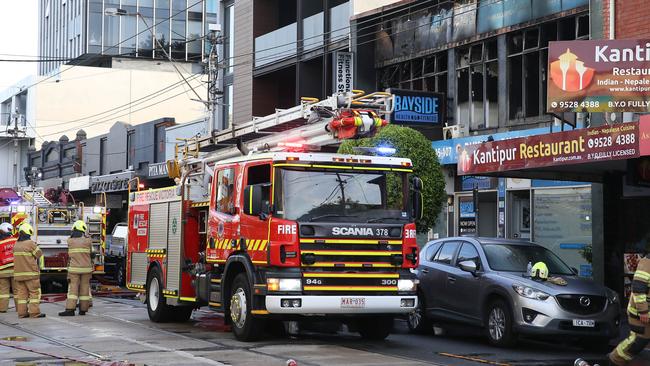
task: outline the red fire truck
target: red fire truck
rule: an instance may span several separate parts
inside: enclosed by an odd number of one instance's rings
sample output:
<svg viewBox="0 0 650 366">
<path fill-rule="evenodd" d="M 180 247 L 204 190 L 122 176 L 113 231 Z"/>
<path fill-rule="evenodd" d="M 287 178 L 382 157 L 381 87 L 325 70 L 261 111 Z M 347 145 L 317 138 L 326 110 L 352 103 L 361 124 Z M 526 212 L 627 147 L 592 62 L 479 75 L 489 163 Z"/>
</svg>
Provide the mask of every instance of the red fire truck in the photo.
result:
<svg viewBox="0 0 650 366">
<path fill-rule="evenodd" d="M 182 160 L 177 186 L 130 193 L 127 287 L 143 293 L 151 321 L 188 320 L 194 308 L 205 306 L 224 313 L 238 339 L 247 341 L 259 337 L 266 320 L 293 320 L 317 316 L 343 320 L 365 337 L 383 339 L 390 333 L 394 316 L 412 311 L 417 307 L 416 280 L 410 270 L 419 263 L 414 220 L 421 211 L 421 180 L 412 176 L 411 160 L 384 156 L 351 155 L 305 151 L 300 143 L 273 143 L 281 138 L 290 139 L 298 134 L 305 143 L 319 142 L 323 146 L 335 141 L 330 133 L 341 133 L 340 128 L 348 128 L 345 118 L 350 115 L 359 136 L 372 134 L 385 123 L 373 111 L 386 110 L 390 96 L 382 94 L 341 103 L 340 95 L 318 102 L 306 102 L 296 108 L 295 118 L 278 123 L 282 116 L 253 121 L 257 126 L 240 125 L 237 131 L 229 131 L 187 144 L 184 150 L 194 156 Z M 221 145 L 223 140 L 231 139 L 239 133 L 265 136 L 249 142 L 247 146 L 261 146 L 257 151 L 234 157 L 228 148 L 199 157 L 194 152 Z M 284 122 L 294 124 L 279 138 L 274 130 Z M 312 133 L 308 130 L 322 129 L 329 125 L 329 133 Z M 240 141 L 232 141 L 244 152 L 249 149 Z M 402 193 L 396 197 L 388 194 L 389 187 Z M 319 121 L 305 124 L 310 117 Z"/>
</svg>

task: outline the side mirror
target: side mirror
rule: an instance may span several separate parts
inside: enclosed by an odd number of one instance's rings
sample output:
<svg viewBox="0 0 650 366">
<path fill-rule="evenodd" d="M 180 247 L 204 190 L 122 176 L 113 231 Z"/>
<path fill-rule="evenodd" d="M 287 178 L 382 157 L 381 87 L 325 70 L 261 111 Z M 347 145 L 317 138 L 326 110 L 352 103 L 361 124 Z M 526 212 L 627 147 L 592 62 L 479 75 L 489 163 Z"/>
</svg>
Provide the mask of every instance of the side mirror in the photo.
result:
<svg viewBox="0 0 650 366">
<path fill-rule="evenodd" d="M 264 202 L 264 192 L 265 188 L 268 192 L 268 186 L 260 185 L 252 185 L 246 187 L 244 191 L 244 208 L 243 210 L 246 215 L 255 216 L 260 216 L 261 219 L 266 219 L 268 216 L 268 202 Z"/>
<path fill-rule="evenodd" d="M 421 191 L 423 186 L 422 180 L 418 177 L 414 177 L 412 181 L 413 189 L 412 195 L 413 211 L 413 217 L 419 220 L 423 218 L 423 195 Z"/>
<path fill-rule="evenodd" d="M 461 270 L 474 274 L 475 274 L 477 270 L 477 266 L 475 262 L 470 260 L 465 260 L 467 261 L 463 261 L 458 264 Z"/>
</svg>

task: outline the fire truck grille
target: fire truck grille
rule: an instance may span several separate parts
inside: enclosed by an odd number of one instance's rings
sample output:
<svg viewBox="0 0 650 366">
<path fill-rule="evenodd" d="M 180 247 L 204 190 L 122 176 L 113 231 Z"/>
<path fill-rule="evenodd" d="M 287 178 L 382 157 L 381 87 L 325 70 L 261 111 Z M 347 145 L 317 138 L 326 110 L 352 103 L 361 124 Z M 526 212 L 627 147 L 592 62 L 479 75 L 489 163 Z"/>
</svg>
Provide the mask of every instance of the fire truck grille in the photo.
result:
<svg viewBox="0 0 650 366">
<path fill-rule="evenodd" d="M 401 241 L 397 240 L 338 240 L 316 239 L 303 239 L 301 242 L 301 262 L 304 267 L 319 267 L 336 269 L 353 268 L 371 270 L 379 268 L 397 268 L 401 267 L 403 260 Z"/>
</svg>

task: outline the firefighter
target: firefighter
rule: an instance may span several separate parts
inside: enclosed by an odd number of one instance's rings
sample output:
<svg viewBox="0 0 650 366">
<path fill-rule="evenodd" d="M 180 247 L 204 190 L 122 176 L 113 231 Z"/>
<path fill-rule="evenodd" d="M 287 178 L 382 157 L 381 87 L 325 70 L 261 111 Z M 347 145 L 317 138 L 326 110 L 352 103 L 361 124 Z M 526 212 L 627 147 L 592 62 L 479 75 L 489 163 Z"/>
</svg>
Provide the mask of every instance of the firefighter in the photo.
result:
<svg viewBox="0 0 650 366">
<path fill-rule="evenodd" d="M 15 287 L 13 284 L 14 263 L 13 256 L 13 248 L 16 242 L 16 238 L 12 236 L 13 230 L 13 226 L 7 222 L 0 224 L 0 313 L 6 313 L 8 309 L 11 289 Z"/>
<path fill-rule="evenodd" d="M 91 257 L 92 247 L 92 242 L 90 238 L 86 236 L 87 227 L 84 221 L 78 219 L 74 224 L 71 236 L 68 240 L 69 266 L 68 267 L 68 289 L 66 305 L 66 310 L 59 313 L 59 316 L 74 316 L 77 305 L 77 301 L 79 301 L 79 315 L 84 315 L 88 311 L 90 300 L 90 281 L 93 270 L 93 265 Z"/>
<path fill-rule="evenodd" d="M 42 318 L 46 316 L 40 312 L 40 299 L 41 295 L 39 261 L 43 255 L 40 249 L 31 238 L 33 234 L 33 229 L 31 225 L 27 223 L 22 223 L 19 227 L 18 231 L 19 235 L 13 250 L 14 258 L 14 297 L 19 318 Z"/>
<path fill-rule="evenodd" d="M 650 258 L 646 255 L 638 263 L 636 271 L 634 274 L 632 285 L 632 291 L 627 309 L 628 322 L 630 329 L 630 335 L 620 343 L 609 355 L 610 362 L 615 365 L 621 366 L 627 364 L 638 354 L 645 349 L 646 345 L 650 342 L 650 331 L 648 311 L 648 300 L 647 296 L 650 282 Z"/>
</svg>

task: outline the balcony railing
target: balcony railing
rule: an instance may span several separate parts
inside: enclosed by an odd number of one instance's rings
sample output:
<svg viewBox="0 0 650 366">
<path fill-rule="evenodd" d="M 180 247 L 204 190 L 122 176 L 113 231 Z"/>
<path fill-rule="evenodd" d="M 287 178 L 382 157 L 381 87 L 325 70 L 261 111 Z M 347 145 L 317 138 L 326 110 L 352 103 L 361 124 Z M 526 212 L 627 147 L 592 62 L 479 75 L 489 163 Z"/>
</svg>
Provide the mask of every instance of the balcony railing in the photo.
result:
<svg viewBox="0 0 650 366">
<path fill-rule="evenodd" d="M 309 51 L 323 46 L 324 38 L 323 29 L 324 31 L 324 17 L 323 12 L 319 13 L 303 19 L 303 47 L 304 51 Z"/>
<path fill-rule="evenodd" d="M 255 38 L 255 67 L 259 67 L 270 64 L 283 59 L 296 56 L 297 48 L 297 23 L 293 23 Z"/>
</svg>

